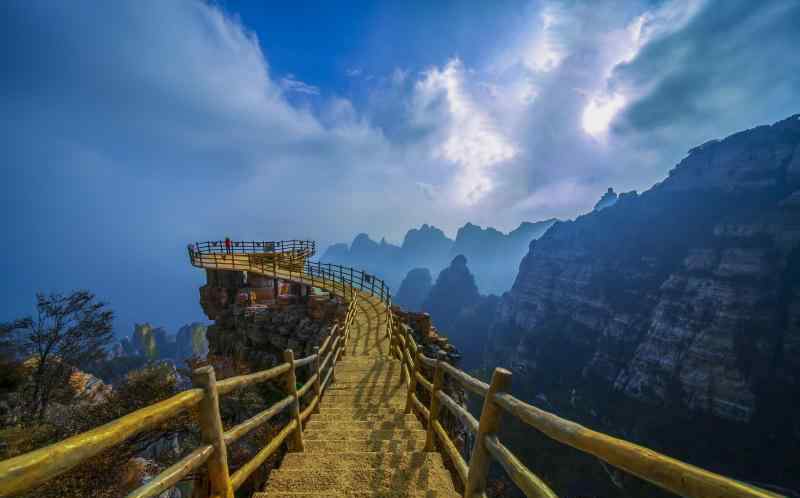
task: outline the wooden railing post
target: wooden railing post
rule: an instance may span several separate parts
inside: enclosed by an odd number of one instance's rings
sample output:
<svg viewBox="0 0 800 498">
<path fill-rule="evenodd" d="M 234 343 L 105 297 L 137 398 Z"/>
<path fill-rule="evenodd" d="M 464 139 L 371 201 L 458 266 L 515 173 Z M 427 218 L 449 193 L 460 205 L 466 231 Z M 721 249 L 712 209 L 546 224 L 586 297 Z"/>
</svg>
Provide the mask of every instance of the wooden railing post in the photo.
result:
<svg viewBox="0 0 800 498">
<path fill-rule="evenodd" d="M 293 396 L 294 400 L 291 406 L 292 415 L 297 424 L 295 431 L 294 430 L 289 444 L 290 450 L 297 452 L 304 452 L 304 444 L 302 430 L 302 425 L 300 416 L 299 399 L 296 386 L 296 376 L 294 362 L 294 355 L 291 349 L 284 350 L 284 361 L 289 363 L 290 368 L 286 375 L 286 387 L 289 394 Z"/>
<path fill-rule="evenodd" d="M 218 496 L 224 498 L 234 498 L 234 492 L 229 474 L 226 445 L 224 441 L 224 433 L 219 410 L 219 400 L 214 369 L 210 366 L 205 366 L 194 371 L 192 376 L 193 384 L 204 390 L 204 396 L 199 405 L 199 423 L 203 443 L 213 445 L 214 450 L 206 463 L 208 483 L 211 492 L 206 495 L 207 487 L 201 485 L 197 486 L 198 492 L 194 495 L 198 498 L 210 496 Z"/>
<path fill-rule="evenodd" d="M 465 486 L 464 498 L 471 498 L 482 495 L 486 488 L 486 481 L 491 457 L 485 445 L 485 435 L 497 433 L 502 412 L 494 401 L 495 393 L 510 391 L 512 375 L 510 371 L 502 368 L 496 368 L 493 373 L 490 386 L 485 398 L 479 423 L 479 427 L 469 465 L 467 482 Z"/>
<path fill-rule="evenodd" d="M 340 342 L 342 346 L 342 352 L 341 357 L 345 357 L 347 351 L 348 333 L 349 325 L 348 327 L 349 319 L 349 302 L 348 304 L 348 309 L 343 323 L 341 327 L 340 326 L 341 332 L 341 340 Z"/>
<path fill-rule="evenodd" d="M 433 388 L 431 394 L 431 399 L 429 409 L 429 415 L 425 447 L 425 451 L 435 451 L 435 439 L 434 422 L 437 421 L 440 409 L 440 401 L 437 395 L 442 387 L 444 379 L 444 370 L 441 366 L 443 360 L 441 358 L 437 360 L 434 375 Z"/>
<path fill-rule="evenodd" d="M 315 396 L 317 399 L 315 407 L 313 410 L 313 413 L 319 413 L 321 401 L 321 381 L 322 373 L 320 369 L 320 363 L 321 363 L 319 346 L 315 346 L 313 349 L 313 354 L 317 356 L 313 364 L 313 367 L 317 377 L 316 378 L 314 385 Z"/>
<path fill-rule="evenodd" d="M 420 357 L 421 353 L 418 351 L 414 359 L 415 360 L 414 367 L 413 371 L 410 371 L 410 380 L 408 389 L 406 402 L 405 409 L 405 413 L 410 413 L 412 408 L 413 398 L 411 397 L 415 394 L 417 382 L 416 374 L 421 371 L 421 362 Z"/>
</svg>

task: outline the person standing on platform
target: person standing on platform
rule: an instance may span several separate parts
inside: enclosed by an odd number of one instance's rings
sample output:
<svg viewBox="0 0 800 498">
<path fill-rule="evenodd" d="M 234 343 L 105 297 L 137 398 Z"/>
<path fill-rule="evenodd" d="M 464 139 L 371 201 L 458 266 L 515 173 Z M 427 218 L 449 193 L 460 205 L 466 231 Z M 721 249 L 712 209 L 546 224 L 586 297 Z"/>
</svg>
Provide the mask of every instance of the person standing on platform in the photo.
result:
<svg viewBox="0 0 800 498">
<path fill-rule="evenodd" d="M 231 254 L 232 252 L 232 243 L 230 238 L 228 237 L 226 237 L 224 242 L 225 244 L 225 249 L 227 254 Z"/>
</svg>

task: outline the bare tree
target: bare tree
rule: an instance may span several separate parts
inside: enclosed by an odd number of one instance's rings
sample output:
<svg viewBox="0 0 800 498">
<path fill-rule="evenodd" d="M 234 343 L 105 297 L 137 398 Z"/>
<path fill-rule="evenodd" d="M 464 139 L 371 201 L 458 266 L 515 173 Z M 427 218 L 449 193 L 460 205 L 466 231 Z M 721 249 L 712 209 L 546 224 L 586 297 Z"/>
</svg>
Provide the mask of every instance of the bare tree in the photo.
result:
<svg viewBox="0 0 800 498">
<path fill-rule="evenodd" d="M 88 291 L 78 290 L 66 296 L 56 292 L 48 295 L 37 293 L 36 317 L 24 317 L 0 326 L 5 335 L 15 334 L 22 354 L 29 356 L 31 363 L 30 416 L 39 420 L 43 418 L 56 390 L 65 385 L 73 368 L 82 368 L 89 363 L 104 358 L 106 348 L 112 340 L 112 330 L 113 312 L 106 308 L 105 303 L 95 301 L 95 296 Z"/>
</svg>

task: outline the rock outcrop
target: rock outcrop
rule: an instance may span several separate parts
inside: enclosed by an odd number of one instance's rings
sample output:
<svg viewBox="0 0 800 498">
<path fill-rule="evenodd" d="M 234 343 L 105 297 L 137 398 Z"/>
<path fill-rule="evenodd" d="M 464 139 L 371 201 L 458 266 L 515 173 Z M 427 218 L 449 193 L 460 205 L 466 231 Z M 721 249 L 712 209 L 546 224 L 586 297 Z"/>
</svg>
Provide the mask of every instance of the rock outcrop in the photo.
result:
<svg viewBox="0 0 800 498">
<path fill-rule="evenodd" d="M 800 416 L 788 408 L 800 395 L 800 213 L 794 200 L 800 196 L 800 120 L 796 116 L 769 126 L 763 126 L 697 147 L 663 181 L 646 192 L 622 194 L 614 204 L 568 222 L 558 222 L 543 237 L 531 243 L 511 292 L 503 297 L 491 328 L 486 364 L 512 367 L 520 395 L 536 403 L 541 394 L 558 410 L 571 412 L 583 421 L 622 434 L 678 456 L 691 454 L 692 462 L 758 481 L 780 480 L 796 484 L 779 465 L 800 443 Z M 760 462 L 758 469 L 718 451 L 729 444 L 734 437 L 739 449 L 747 447 Z"/>
<path fill-rule="evenodd" d="M 461 353 L 462 358 L 461 367 L 467 370 L 475 369 L 480 365 L 487 338 L 487 332 L 499 299 L 494 295 L 484 296 L 479 293 L 474 278 L 467 265 L 467 258 L 460 255 L 455 257 L 448 268 L 442 270 L 422 306 L 423 311 L 429 313 L 435 325 L 448 337 Z"/>
<path fill-rule="evenodd" d="M 420 311 L 423 303 L 427 297 L 432 287 L 432 278 L 430 272 L 427 268 L 417 268 L 410 270 L 402 282 L 396 295 L 394 296 L 393 301 L 404 309 L 411 311 Z"/>
<path fill-rule="evenodd" d="M 501 294 L 509 290 L 519 269 L 519 264 L 527 251 L 529 243 L 543 235 L 557 220 L 551 219 L 534 223 L 525 222 L 507 235 L 490 227 L 483 229 L 476 225 L 468 223 L 458 230 L 451 252 L 452 257 L 463 255 L 470 261 L 471 269 L 475 276 L 476 283 L 481 292 L 489 294 Z"/>
<path fill-rule="evenodd" d="M 613 188 L 609 188 L 597 202 L 594 207 L 594 211 L 598 211 L 611 206 L 617 202 L 619 196 L 614 192 Z"/>
<path fill-rule="evenodd" d="M 207 328 L 208 355 L 227 358 L 251 371 L 269 368 L 281 362 L 284 349 L 292 349 L 297 358 L 312 354 L 314 346 L 320 346 L 335 322 L 343 323 L 347 312 L 346 304 L 339 298 L 325 293 L 316 294 L 306 287 L 279 281 L 278 286 L 281 292 L 277 301 L 271 295 L 273 284 L 271 279 L 261 279 L 254 275 L 246 277 L 239 271 L 207 270 L 207 284 L 200 289 L 201 305 L 215 322 Z M 266 290 L 267 299 L 261 299 L 262 290 Z"/>
</svg>

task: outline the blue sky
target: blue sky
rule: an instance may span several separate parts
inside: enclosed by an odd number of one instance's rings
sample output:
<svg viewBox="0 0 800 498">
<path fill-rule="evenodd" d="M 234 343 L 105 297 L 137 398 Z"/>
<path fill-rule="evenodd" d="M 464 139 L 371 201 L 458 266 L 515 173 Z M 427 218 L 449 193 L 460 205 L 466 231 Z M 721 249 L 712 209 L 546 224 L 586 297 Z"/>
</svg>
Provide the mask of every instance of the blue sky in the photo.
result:
<svg viewBox="0 0 800 498">
<path fill-rule="evenodd" d="M 133 323 L 147 321 L 171 328 L 203 317 L 197 301 L 203 274 L 187 266 L 186 242 L 226 236 L 249 239 L 314 238 L 322 244 L 350 239 L 359 231 L 398 242 L 408 228 L 430 222 L 452 235 L 465 221 L 510 230 L 523 221 L 575 216 L 589 209 L 609 185 L 620 191 L 643 190 L 664 177 L 692 146 L 743 129 L 779 120 L 800 110 L 799 3 L 795 0 L 680 0 L 435 2 L 269 2 L 174 0 L 56 2 L 9 0 L 0 6 L 0 132 L 3 154 L 0 195 L 3 246 L 0 320 L 30 311 L 35 292 L 88 288 L 114 307 L 119 333 L 129 333 Z"/>
</svg>

